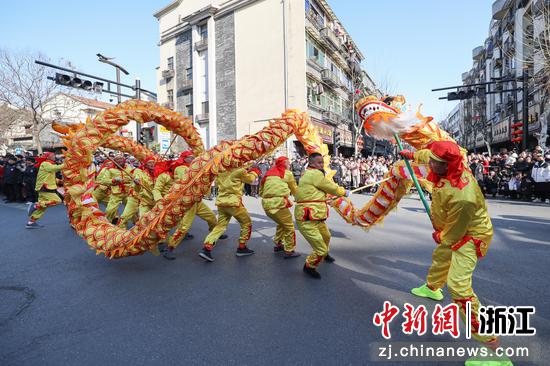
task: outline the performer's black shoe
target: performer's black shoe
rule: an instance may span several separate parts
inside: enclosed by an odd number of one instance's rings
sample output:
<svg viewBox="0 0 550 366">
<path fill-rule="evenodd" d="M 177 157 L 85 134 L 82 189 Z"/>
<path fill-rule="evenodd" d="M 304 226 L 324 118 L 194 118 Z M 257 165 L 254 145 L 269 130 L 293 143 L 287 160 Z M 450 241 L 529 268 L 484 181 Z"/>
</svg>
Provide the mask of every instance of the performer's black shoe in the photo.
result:
<svg viewBox="0 0 550 366">
<path fill-rule="evenodd" d="M 174 256 L 174 252 L 173 248 L 169 248 L 162 251 L 162 257 L 168 260 L 175 260 L 176 258 L 175 254 Z"/>
<path fill-rule="evenodd" d="M 224 239 L 227 239 L 229 237 L 225 234 L 223 234 L 218 238 L 222 240 Z"/>
<path fill-rule="evenodd" d="M 333 263 L 335 262 L 335 258 L 333 257 L 329 254 L 327 254 L 324 259 L 325 262 L 329 263 Z"/>
<path fill-rule="evenodd" d="M 214 260 L 214 259 L 211 254 L 211 251 L 204 248 L 199 252 L 199 256 L 205 260 L 209 262 L 213 262 Z"/>
<path fill-rule="evenodd" d="M 26 224 L 26 229 L 31 229 L 42 228 L 45 227 L 37 222 L 34 222 L 30 223 L 30 222 Z"/>
<path fill-rule="evenodd" d="M 238 248 L 236 252 L 236 256 L 240 257 L 245 256 L 253 255 L 254 253 L 255 252 L 247 247 L 243 247 L 245 248 Z"/>
<path fill-rule="evenodd" d="M 322 278 L 321 277 L 320 273 L 315 270 L 317 269 L 308 267 L 306 263 L 303 268 L 303 271 L 307 274 L 313 278 L 318 279 Z"/>
<path fill-rule="evenodd" d="M 279 253 L 284 251 L 284 246 L 282 245 L 275 245 L 273 248 L 274 253 Z"/>
<path fill-rule="evenodd" d="M 184 236 L 183 240 L 192 240 L 194 237 L 192 234 L 186 233 L 185 238 Z"/>
<path fill-rule="evenodd" d="M 290 252 L 285 252 L 283 256 L 284 259 L 296 258 L 301 256 L 301 254 L 294 251 Z"/>
</svg>

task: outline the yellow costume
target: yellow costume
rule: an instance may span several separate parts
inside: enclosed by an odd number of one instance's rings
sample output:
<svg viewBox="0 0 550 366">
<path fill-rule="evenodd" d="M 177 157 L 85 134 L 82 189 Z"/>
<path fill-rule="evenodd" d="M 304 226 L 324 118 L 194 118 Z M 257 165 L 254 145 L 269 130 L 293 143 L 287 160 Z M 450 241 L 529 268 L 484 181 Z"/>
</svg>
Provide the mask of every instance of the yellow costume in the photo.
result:
<svg viewBox="0 0 550 366">
<path fill-rule="evenodd" d="M 453 301 L 459 305 L 462 318 L 465 319 L 466 302 L 471 302 L 472 313 L 471 322 L 472 336 L 482 342 L 492 343 L 497 338 L 493 336 L 481 336 L 477 334 L 479 326 L 477 319 L 480 302 L 472 288 L 472 275 L 478 259 L 485 255 L 493 237 L 493 229 L 484 198 L 479 186 L 472 174 L 464 165 L 458 146 L 454 143 L 445 141 L 433 143 L 429 149 L 417 151 L 414 155 L 415 161 L 426 163 L 430 158 L 448 163 L 447 176 L 436 176 L 430 173 L 435 180 L 432 195 L 431 211 L 433 224 L 435 231 L 433 235 L 438 244 L 433 252 L 432 263 L 427 276 L 426 286 L 432 291 L 438 291 L 446 284 Z"/>
<path fill-rule="evenodd" d="M 323 172 L 317 169 L 308 168 L 304 174 L 300 179 L 295 197 L 296 201 L 295 216 L 298 228 L 301 233 L 311 246 L 313 250 L 311 254 L 306 258 L 306 266 L 310 268 L 316 268 L 321 261 L 328 253 L 331 236 L 325 221 L 329 215 L 327 201 L 327 194 L 338 196 L 344 196 L 346 192 L 345 188 L 339 186 L 332 181 L 326 178 Z"/>
<path fill-rule="evenodd" d="M 284 177 L 282 178 L 278 175 L 276 170 L 273 170 L 273 176 L 268 172 L 260 187 L 260 195 L 262 198 L 262 206 L 268 217 L 270 217 L 277 225 L 274 241 L 276 252 L 283 246 L 286 253 L 294 252 L 296 245 L 296 240 L 295 231 L 292 214 L 289 209 L 292 205 L 289 199 L 289 194 L 296 195 L 297 185 L 293 174 L 282 165 L 279 172 L 284 172 Z M 281 157 L 279 161 L 289 160 L 285 157 Z M 271 169 L 278 169 L 276 166 Z"/>
<path fill-rule="evenodd" d="M 154 187 L 154 179 L 152 175 L 143 170 L 138 168 L 135 173 L 134 176 L 135 179 L 139 180 L 140 184 L 135 184 L 134 188 L 136 192 L 139 196 L 139 215 L 140 217 L 151 210 L 154 206 L 155 202 L 153 195 Z"/>
<path fill-rule="evenodd" d="M 30 222 L 34 222 L 40 219 L 44 214 L 47 208 L 58 204 L 62 202 L 60 198 L 56 192 L 57 188 L 56 173 L 64 168 L 64 164 L 55 164 L 49 161 L 43 161 L 38 169 L 37 178 L 35 189 L 38 193 L 38 200 L 31 208 Z"/>
<path fill-rule="evenodd" d="M 100 174 L 96 180 L 100 185 L 110 186 L 111 192 L 105 213 L 108 220 L 111 221 L 117 216 L 119 206 L 126 200 L 131 182 L 131 171 L 129 167 L 124 167 L 124 173 L 117 167 L 104 169 L 105 174 Z"/>
<path fill-rule="evenodd" d="M 163 198 L 169 191 L 173 183 L 173 180 L 169 172 L 163 172 L 156 177 L 154 187 L 152 191 L 153 193 L 153 197 L 155 202 Z"/>
<path fill-rule="evenodd" d="M 102 203 L 107 204 L 109 199 L 110 190 L 110 186 L 99 184 L 99 181 L 103 179 L 107 173 L 106 171 L 114 166 L 111 161 L 105 161 L 97 174 L 96 179 L 96 187 L 93 192 L 93 196 L 97 203 Z"/>
<path fill-rule="evenodd" d="M 133 172 L 133 178 L 132 187 L 130 190 L 127 201 L 119 222 L 119 226 L 125 227 L 129 221 L 135 218 L 137 213 L 140 217 L 151 210 L 154 206 L 155 200 L 154 202 L 153 193 L 154 181 L 153 176 L 145 171 L 146 168 L 136 168 Z M 139 184 L 134 183 L 137 180 Z"/>
<path fill-rule="evenodd" d="M 245 183 L 251 184 L 260 174 L 256 171 L 248 172 L 243 168 L 242 168 L 220 174 L 216 179 L 216 184 L 218 187 L 218 195 L 215 203 L 218 209 L 218 221 L 216 225 L 205 239 L 204 245 L 205 249 L 210 250 L 214 247 L 216 242 L 225 231 L 232 217 L 238 221 L 241 227 L 239 239 L 239 248 L 246 248 L 246 242 L 250 239 L 252 225 L 250 216 L 242 203 L 243 188 Z"/>
<path fill-rule="evenodd" d="M 209 231 L 211 233 L 217 223 L 217 220 L 215 215 L 209 207 L 202 201 L 196 203 L 186 211 L 183 217 L 179 223 L 173 235 L 168 239 L 168 247 L 174 249 L 180 244 L 182 239 L 184 238 L 191 226 L 196 215 L 208 223 Z M 188 167 L 184 165 L 179 165 L 174 171 L 174 178 L 177 180 L 182 179 Z"/>
</svg>

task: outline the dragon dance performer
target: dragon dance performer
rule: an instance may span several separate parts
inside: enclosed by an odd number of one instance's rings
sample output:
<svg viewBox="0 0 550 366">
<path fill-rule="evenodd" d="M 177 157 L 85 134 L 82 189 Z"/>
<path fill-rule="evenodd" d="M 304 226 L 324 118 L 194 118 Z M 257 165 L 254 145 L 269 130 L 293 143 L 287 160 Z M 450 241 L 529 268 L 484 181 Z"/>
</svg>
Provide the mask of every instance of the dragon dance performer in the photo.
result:
<svg viewBox="0 0 550 366">
<path fill-rule="evenodd" d="M 55 164 L 55 154 L 51 152 L 45 152 L 41 158 L 39 158 L 39 162 L 35 165 L 38 169 L 36 184 L 35 189 L 38 193 L 38 202 L 29 204 L 27 212 L 30 218 L 26 226 L 26 228 L 30 229 L 42 227 L 37 221 L 43 216 L 47 208 L 61 203 L 62 202 L 57 192 L 57 186 L 56 173 L 64 168 L 64 164 Z"/>
<path fill-rule="evenodd" d="M 254 251 L 248 248 L 246 244 L 251 235 L 252 224 L 250 216 L 247 211 L 242 202 L 243 189 L 245 183 L 250 184 L 262 174 L 256 166 L 247 171 L 244 167 L 220 174 L 216 179 L 216 184 L 218 187 L 218 195 L 215 203 L 218 209 L 218 223 L 205 239 L 203 248 L 199 255 L 207 261 L 214 261 L 211 252 L 214 247 L 216 242 L 225 231 L 232 217 L 238 221 L 241 227 L 238 248 L 236 252 L 236 256 L 246 256 L 254 254 Z"/>
<path fill-rule="evenodd" d="M 295 197 L 296 201 L 295 212 L 295 216 L 298 228 L 301 233 L 311 246 L 313 250 L 311 254 L 307 257 L 303 268 L 304 272 L 314 278 L 322 278 L 316 269 L 319 264 L 323 259 L 330 263 L 334 262 L 334 258 L 329 255 L 329 247 L 331 235 L 325 221 L 328 217 L 329 213 L 327 202 L 327 194 L 338 196 L 349 196 L 349 191 L 325 177 L 324 164 L 322 155 L 318 153 L 311 153 L 308 158 L 308 167 L 299 182 Z"/>
<path fill-rule="evenodd" d="M 151 193 L 154 185 L 153 173 L 155 164 L 155 161 L 153 157 L 147 157 L 140 167 L 133 169 L 132 174 L 133 180 L 132 184 L 125 207 L 119 221 L 119 226 L 125 228 L 130 220 L 133 220 L 138 212 L 140 217 L 154 206 L 154 201 Z"/>
<path fill-rule="evenodd" d="M 203 201 L 201 201 L 196 203 L 188 209 L 179 223 L 175 231 L 169 239 L 168 242 L 167 249 L 163 253 L 163 257 L 170 260 L 176 259 L 173 252 L 176 249 L 187 234 L 193 223 L 195 216 L 199 216 L 203 220 L 207 222 L 209 230 L 209 234 L 213 230 L 217 223 L 216 215 L 212 211 Z M 179 180 L 183 178 L 190 165 L 193 160 L 193 153 L 190 151 L 184 151 L 171 167 L 174 171 L 174 179 Z M 224 233 L 219 239 L 224 239 L 228 237 Z"/>
<path fill-rule="evenodd" d="M 173 179 L 171 170 L 171 166 L 173 163 L 173 161 L 162 161 L 156 163 L 154 169 L 154 179 L 155 183 L 152 191 L 154 200 L 156 202 L 162 199 L 169 191 L 173 183 Z"/>
<path fill-rule="evenodd" d="M 465 165 L 459 146 L 451 141 L 432 142 L 427 149 L 412 152 L 405 150 L 400 153 L 403 157 L 422 163 L 429 163 L 430 171 L 428 178 L 433 184 L 431 211 L 434 229 L 433 238 L 437 244 L 432 256 L 432 264 L 429 270 L 425 284 L 411 291 L 414 295 L 440 301 L 444 298 L 440 289 L 446 284 L 454 302 L 459 305 L 461 315 L 464 321 L 466 313 L 466 304 L 470 301 L 472 313 L 470 321 L 473 337 L 488 347 L 495 349 L 499 346 L 498 337 L 479 335 L 478 310 L 481 303 L 472 288 L 472 275 L 478 260 L 485 256 L 493 236 L 493 229 L 482 192 L 471 172 Z"/>
<path fill-rule="evenodd" d="M 131 169 L 126 164 L 126 160 L 123 155 L 118 155 L 113 158 L 115 164 L 111 168 L 106 168 L 104 174 L 100 174 L 96 180 L 99 184 L 110 187 L 111 191 L 105 213 L 107 219 L 114 224 L 118 213 L 118 209 L 121 204 L 126 201 L 129 190 L 129 187 L 131 183 Z"/>
<path fill-rule="evenodd" d="M 108 203 L 110 191 L 110 186 L 104 185 L 98 182 L 104 179 L 107 173 L 107 170 L 114 167 L 114 164 L 109 160 L 105 160 L 102 164 L 99 170 L 96 175 L 96 188 L 94 189 L 93 196 L 98 204 L 102 202 L 106 204 Z"/>
<path fill-rule="evenodd" d="M 273 220 L 277 225 L 274 241 L 274 252 L 284 252 L 284 258 L 293 258 L 301 255 L 295 252 L 296 244 L 295 228 L 292 215 L 289 209 L 292 205 L 289 199 L 289 194 L 296 195 L 297 185 L 294 176 L 290 171 L 290 163 L 288 158 L 283 156 L 276 159 L 274 166 L 268 170 L 262 179 L 260 186 L 260 195 L 262 198 L 262 206 L 267 216 Z"/>
</svg>

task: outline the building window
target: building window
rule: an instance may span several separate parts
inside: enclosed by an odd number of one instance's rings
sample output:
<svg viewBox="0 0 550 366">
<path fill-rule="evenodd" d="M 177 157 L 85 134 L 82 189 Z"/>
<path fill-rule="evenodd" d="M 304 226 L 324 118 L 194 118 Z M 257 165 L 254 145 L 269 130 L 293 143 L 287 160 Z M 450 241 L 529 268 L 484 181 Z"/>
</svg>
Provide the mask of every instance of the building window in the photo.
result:
<svg viewBox="0 0 550 366">
<path fill-rule="evenodd" d="M 174 96 L 173 89 L 169 89 L 168 91 L 167 89 L 167 99 L 168 103 L 172 104 L 173 106 L 174 100 Z"/>
<path fill-rule="evenodd" d="M 193 106 L 192 104 L 188 104 L 187 106 L 186 104 L 185 110 L 185 114 L 188 116 L 192 116 L 193 114 Z"/>
<path fill-rule="evenodd" d="M 208 114 L 209 112 L 209 102 L 207 101 L 203 102 L 202 103 L 202 114 Z"/>
<path fill-rule="evenodd" d="M 173 57 L 169 57 L 167 60 L 167 66 L 168 70 L 174 70 L 174 59 Z"/>
<path fill-rule="evenodd" d="M 186 74 L 187 80 L 192 80 L 193 78 L 193 71 L 192 67 L 186 69 Z"/>
<path fill-rule="evenodd" d="M 306 42 L 306 53 L 308 58 L 314 61 L 321 66 L 324 66 L 325 62 L 325 55 L 312 41 L 308 40 Z"/>
<path fill-rule="evenodd" d="M 199 25 L 198 30 L 200 39 L 206 39 L 208 36 L 208 29 L 207 24 L 201 24 L 203 25 Z"/>
</svg>

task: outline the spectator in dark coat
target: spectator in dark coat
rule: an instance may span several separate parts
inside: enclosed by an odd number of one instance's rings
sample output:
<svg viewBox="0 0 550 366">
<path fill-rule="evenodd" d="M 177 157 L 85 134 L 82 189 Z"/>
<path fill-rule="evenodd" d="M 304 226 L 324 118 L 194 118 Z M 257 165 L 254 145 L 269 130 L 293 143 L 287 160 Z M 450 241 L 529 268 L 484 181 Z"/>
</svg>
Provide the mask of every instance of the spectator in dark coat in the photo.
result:
<svg viewBox="0 0 550 366">
<path fill-rule="evenodd" d="M 7 163 L 4 168 L 4 188 L 6 196 L 5 202 L 15 202 L 18 200 L 21 180 L 21 173 L 17 166 L 17 161 L 14 155 L 9 155 L 7 158 Z"/>
<path fill-rule="evenodd" d="M 26 166 L 25 170 L 22 174 L 22 183 L 25 190 L 25 197 L 28 202 L 36 202 L 38 197 L 35 188 L 37 176 L 37 172 L 38 170 L 35 166 L 36 162 L 34 158 L 30 157 L 25 158 Z"/>
<path fill-rule="evenodd" d="M 495 171 L 490 171 L 488 176 L 485 178 L 484 185 L 486 190 L 486 194 L 490 194 L 494 198 L 495 198 L 498 192 L 499 182 L 500 184 L 500 179 L 496 173 Z"/>
</svg>

